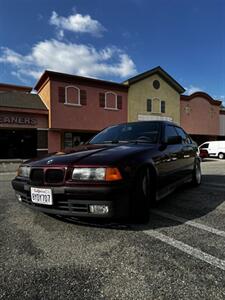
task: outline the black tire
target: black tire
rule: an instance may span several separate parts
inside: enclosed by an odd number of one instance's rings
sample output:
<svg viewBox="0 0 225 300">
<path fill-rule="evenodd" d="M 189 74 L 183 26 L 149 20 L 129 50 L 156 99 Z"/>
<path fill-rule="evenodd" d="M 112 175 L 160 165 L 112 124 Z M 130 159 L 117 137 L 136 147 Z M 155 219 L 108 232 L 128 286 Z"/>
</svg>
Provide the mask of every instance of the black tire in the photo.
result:
<svg viewBox="0 0 225 300">
<path fill-rule="evenodd" d="M 223 154 L 222 152 L 218 154 L 218 158 L 220 159 L 224 159 L 225 156 L 224 153 Z"/>
<path fill-rule="evenodd" d="M 195 162 L 194 168 L 192 174 L 192 180 L 191 182 L 192 186 L 196 187 L 200 185 L 201 183 L 201 178 L 202 176 L 201 171 L 201 167 L 199 159 L 198 158 Z"/>
<path fill-rule="evenodd" d="M 134 193 L 132 197 L 131 216 L 133 221 L 140 223 L 145 223 L 149 221 L 149 217 L 150 207 L 154 206 L 155 202 L 155 194 L 153 190 L 155 187 L 154 178 L 149 168 L 146 168 L 141 170 L 138 174 L 136 178 L 135 185 Z"/>
</svg>

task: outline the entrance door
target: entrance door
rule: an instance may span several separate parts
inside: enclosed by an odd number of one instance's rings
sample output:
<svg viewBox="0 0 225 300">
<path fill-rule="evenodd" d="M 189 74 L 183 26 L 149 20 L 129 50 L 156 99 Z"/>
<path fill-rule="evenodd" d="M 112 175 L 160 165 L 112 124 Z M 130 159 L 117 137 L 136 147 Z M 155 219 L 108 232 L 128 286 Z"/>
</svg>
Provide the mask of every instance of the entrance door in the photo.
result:
<svg viewBox="0 0 225 300">
<path fill-rule="evenodd" d="M 30 130 L 23 130 L 11 129 L 9 130 L 4 129 L 0 130 L 0 159 L 8 159 L 21 158 L 23 159 L 36 157 L 37 155 L 37 130 L 34 129 Z"/>
</svg>

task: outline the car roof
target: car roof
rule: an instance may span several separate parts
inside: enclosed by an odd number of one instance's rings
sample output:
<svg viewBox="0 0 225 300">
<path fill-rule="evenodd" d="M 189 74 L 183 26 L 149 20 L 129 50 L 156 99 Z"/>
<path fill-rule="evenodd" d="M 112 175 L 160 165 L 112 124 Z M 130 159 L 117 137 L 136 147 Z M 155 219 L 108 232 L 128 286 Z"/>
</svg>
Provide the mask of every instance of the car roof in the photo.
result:
<svg viewBox="0 0 225 300">
<path fill-rule="evenodd" d="M 164 120 L 151 120 L 147 121 L 142 121 L 126 122 L 118 124 L 111 125 L 113 126 L 120 125 L 133 124 L 148 123 L 158 123 L 172 125 L 179 127 L 180 127 L 180 125 L 170 121 Z"/>
<path fill-rule="evenodd" d="M 219 140 L 215 141 L 207 141 L 201 144 L 209 143 L 212 143 L 225 142 L 225 140 Z"/>
</svg>

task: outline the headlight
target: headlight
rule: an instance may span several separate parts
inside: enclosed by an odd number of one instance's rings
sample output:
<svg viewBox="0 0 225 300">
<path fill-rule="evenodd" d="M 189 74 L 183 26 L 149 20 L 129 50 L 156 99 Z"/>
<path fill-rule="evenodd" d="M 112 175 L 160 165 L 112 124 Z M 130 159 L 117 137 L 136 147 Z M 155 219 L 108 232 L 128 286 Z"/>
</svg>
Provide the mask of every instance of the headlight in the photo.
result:
<svg viewBox="0 0 225 300">
<path fill-rule="evenodd" d="M 30 169 L 32 169 L 28 166 L 23 166 L 19 167 L 19 168 L 17 172 L 17 176 L 26 177 L 28 178 L 30 174 Z"/>
<path fill-rule="evenodd" d="M 100 167 L 96 168 L 76 167 L 78 168 L 74 168 L 72 176 L 73 181 L 74 180 L 78 180 L 97 181 L 110 181 L 121 180 L 122 178 L 120 173 L 118 169 L 116 168 L 106 168 Z"/>
</svg>

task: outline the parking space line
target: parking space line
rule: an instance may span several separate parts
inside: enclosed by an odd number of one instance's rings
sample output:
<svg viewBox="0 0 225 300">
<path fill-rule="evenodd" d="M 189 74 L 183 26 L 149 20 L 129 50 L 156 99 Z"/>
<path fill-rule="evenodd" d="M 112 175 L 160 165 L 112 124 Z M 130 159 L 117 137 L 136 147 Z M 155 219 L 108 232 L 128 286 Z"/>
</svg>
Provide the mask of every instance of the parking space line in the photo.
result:
<svg viewBox="0 0 225 300">
<path fill-rule="evenodd" d="M 200 250 L 196 248 L 190 246 L 184 243 L 167 236 L 155 230 L 144 230 L 143 233 L 159 240 L 189 255 L 209 264 L 215 267 L 225 271 L 225 261 L 215 257 Z"/>
<path fill-rule="evenodd" d="M 169 213 L 153 209 L 151 212 L 162 217 L 173 220 L 174 221 L 188 225 L 211 233 L 225 238 L 225 232 L 214 228 L 212 227 L 207 226 L 197 222 L 191 221 L 188 220 L 182 217 L 179 217 Z"/>
</svg>

